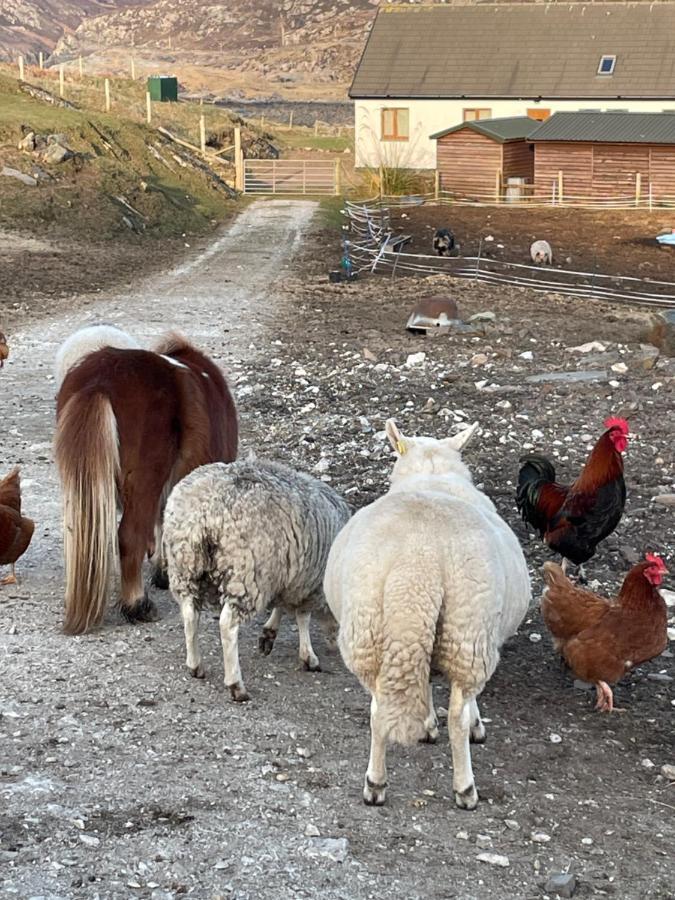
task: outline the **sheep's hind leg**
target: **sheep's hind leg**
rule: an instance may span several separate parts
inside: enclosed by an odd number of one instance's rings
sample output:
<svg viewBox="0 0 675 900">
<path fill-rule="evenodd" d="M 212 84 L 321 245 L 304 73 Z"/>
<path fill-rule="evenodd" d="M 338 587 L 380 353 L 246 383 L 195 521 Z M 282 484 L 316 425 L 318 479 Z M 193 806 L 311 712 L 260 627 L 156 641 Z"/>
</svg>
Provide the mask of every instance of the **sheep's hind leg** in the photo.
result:
<svg viewBox="0 0 675 900">
<path fill-rule="evenodd" d="M 184 600 L 179 600 L 185 635 L 186 645 L 186 666 L 194 677 L 199 678 L 204 678 L 205 672 L 201 662 L 201 656 L 198 643 L 198 632 L 200 616 L 200 611 L 196 609 L 193 600 L 191 598 Z"/>
<path fill-rule="evenodd" d="M 439 735 L 438 722 L 434 706 L 433 697 L 433 687 L 430 682 L 429 689 L 428 714 L 424 722 L 425 735 L 420 742 L 433 744 L 437 742 Z"/>
<path fill-rule="evenodd" d="M 309 626 L 311 615 L 309 611 L 296 611 L 296 622 L 298 627 L 299 641 L 299 657 L 306 670 L 314 672 L 320 672 L 321 668 L 318 658 L 313 650 L 310 637 Z"/>
<path fill-rule="evenodd" d="M 225 601 L 220 617 L 220 630 L 224 661 L 224 675 L 225 685 L 229 688 L 232 699 L 238 702 L 248 701 L 250 697 L 243 682 L 240 667 L 238 649 L 238 636 L 239 622 L 237 613 L 229 602 Z"/>
<path fill-rule="evenodd" d="M 282 609 L 276 606 L 267 620 L 264 624 L 258 643 L 259 652 L 265 655 L 269 655 L 273 648 L 277 635 L 282 615 Z"/>
<path fill-rule="evenodd" d="M 453 768 L 453 787 L 455 802 L 458 807 L 463 809 L 472 810 L 476 808 L 478 801 L 478 796 L 474 781 L 471 760 L 469 739 L 470 735 L 470 719 L 471 701 L 465 697 L 461 689 L 457 684 L 452 683 L 449 707 L 448 721 Z"/>
<path fill-rule="evenodd" d="M 476 697 L 470 701 L 469 709 L 470 723 L 470 743 L 483 744 L 486 738 L 486 730 L 481 718 Z"/>
<path fill-rule="evenodd" d="M 378 715 L 377 701 L 373 695 L 371 702 L 371 714 L 370 718 L 371 734 L 371 745 L 369 762 L 365 778 L 363 793 L 364 802 L 369 806 L 385 804 L 386 795 L 386 747 L 387 735 Z"/>
</svg>

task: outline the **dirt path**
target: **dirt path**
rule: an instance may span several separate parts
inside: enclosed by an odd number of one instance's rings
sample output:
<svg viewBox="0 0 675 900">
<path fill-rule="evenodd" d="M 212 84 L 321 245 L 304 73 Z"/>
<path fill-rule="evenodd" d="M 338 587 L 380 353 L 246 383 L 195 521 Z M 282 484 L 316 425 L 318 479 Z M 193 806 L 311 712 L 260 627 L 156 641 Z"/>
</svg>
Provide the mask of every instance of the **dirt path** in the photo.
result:
<svg viewBox="0 0 675 900">
<path fill-rule="evenodd" d="M 195 683 L 183 670 L 184 644 L 178 609 L 167 592 L 154 592 L 162 621 L 144 628 L 118 624 L 112 611 L 100 632 L 75 639 L 61 636 L 62 576 L 58 491 L 51 454 L 53 407 L 52 359 L 58 343 L 80 323 L 105 318 L 150 341 L 167 327 L 180 327 L 211 351 L 233 378 L 241 416 L 243 445 L 331 479 L 358 506 L 384 490 L 391 457 L 378 435 L 387 416 L 396 415 L 407 430 L 439 434 L 459 420 L 480 419 L 484 432 L 469 456 L 472 469 L 524 543 L 538 592 L 537 569 L 546 555 L 514 515 L 511 481 L 523 445 L 549 450 L 563 438 L 562 471 L 577 472 L 604 415 L 627 410 L 639 434 L 628 453 L 629 514 L 594 559 L 592 574 L 610 594 L 638 553 L 657 547 L 671 564 L 675 556 L 671 510 L 651 504 L 653 495 L 675 490 L 671 424 L 675 413 L 675 361 L 661 360 L 655 369 L 643 369 L 638 335 L 643 321 L 632 313 L 573 301 L 450 281 L 368 280 L 348 287 L 327 285 L 325 257 L 316 252 L 316 277 L 290 270 L 315 208 L 307 203 L 254 204 L 213 246 L 163 277 L 140 284 L 129 296 L 79 297 L 73 311 L 12 334 L 12 361 L 0 374 L 3 404 L 1 469 L 22 463 L 26 512 L 38 520 L 36 538 L 20 567 L 21 587 L 0 592 L 0 898 L 108 898 L 280 900 L 419 900 L 539 899 L 548 875 L 569 870 L 578 876 L 577 897 L 673 900 L 673 788 L 658 774 L 663 763 L 673 764 L 673 652 L 640 669 L 618 688 L 617 700 L 630 711 L 612 719 L 593 714 L 591 700 L 559 666 L 535 609 L 509 646 L 481 701 L 489 740 L 472 751 L 481 804 L 471 815 L 454 808 L 446 727 L 438 745 L 391 749 L 387 807 L 366 809 L 360 797 L 368 750 L 368 701 L 316 627 L 312 632 L 324 672 L 309 675 L 297 666 L 297 635 L 285 620 L 271 657 L 257 656 L 257 622 L 242 630 L 239 652 L 252 703 L 234 705 L 224 689 L 217 623 L 204 616 L 201 633 L 207 680 Z M 466 314 L 492 309 L 497 324 L 486 336 L 426 340 L 403 331 L 413 297 L 440 290 L 454 293 Z M 628 371 L 615 379 L 544 390 L 527 382 L 528 373 L 609 365 L 625 359 Z M 608 352 L 578 358 L 563 349 L 590 339 L 605 341 Z M 433 687 L 443 726 L 448 689 L 439 678 Z M 508 404 L 476 389 L 494 380 Z M 505 869 L 477 858 L 483 853 L 509 858 Z M 407 366 L 408 353 L 427 354 L 422 365 Z"/>
</svg>

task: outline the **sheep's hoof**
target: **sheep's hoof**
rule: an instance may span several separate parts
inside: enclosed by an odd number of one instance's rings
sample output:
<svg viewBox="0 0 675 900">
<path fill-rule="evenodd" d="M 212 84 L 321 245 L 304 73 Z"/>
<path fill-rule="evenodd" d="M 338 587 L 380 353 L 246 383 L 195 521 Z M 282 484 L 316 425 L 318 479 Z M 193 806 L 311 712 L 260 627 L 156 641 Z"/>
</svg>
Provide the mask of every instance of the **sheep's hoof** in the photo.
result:
<svg viewBox="0 0 675 900">
<path fill-rule="evenodd" d="M 419 743 L 432 744 L 436 744 L 438 740 L 439 736 L 439 731 L 437 727 L 433 727 L 432 729 L 428 730 L 425 734 L 419 741 Z"/>
<path fill-rule="evenodd" d="M 321 672 L 322 670 L 318 658 L 314 656 L 306 660 L 302 660 L 305 671 L 316 672 Z"/>
<path fill-rule="evenodd" d="M 121 608 L 121 615 L 128 623 L 153 622 L 159 620 L 159 615 L 155 603 L 146 594 L 132 606 L 123 605 Z"/>
<path fill-rule="evenodd" d="M 160 567 L 155 567 L 152 572 L 150 579 L 151 585 L 161 590 L 169 590 L 169 580 L 167 571 Z"/>
<path fill-rule="evenodd" d="M 228 686 L 232 699 L 236 702 L 246 702 L 250 700 L 250 696 L 246 690 L 242 682 L 238 682 Z"/>
<path fill-rule="evenodd" d="M 454 791 L 454 797 L 456 805 L 458 808 L 466 810 L 473 810 L 477 807 L 478 801 L 478 794 L 474 783 L 462 791 Z"/>
<path fill-rule="evenodd" d="M 486 730 L 481 720 L 477 720 L 477 722 L 470 727 L 470 742 L 476 744 L 483 744 L 486 740 Z"/>
<path fill-rule="evenodd" d="M 268 628 L 264 628 L 259 638 L 258 643 L 259 652 L 265 655 L 269 655 L 273 648 L 277 635 L 277 631 L 274 629 Z"/>
<path fill-rule="evenodd" d="M 363 795 L 364 803 L 369 806 L 380 806 L 384 805 L 386 798 L 386 782 L 382 784 L 377 784 L 371 781 L 366 774 Z"/>
<path fill-rule="evenodd" d="M 199 679 L 205 679 L 205 668 L 200 664 L 193 668 L 188 666 L 188 670 L 193 677 Z"/>
</svg>

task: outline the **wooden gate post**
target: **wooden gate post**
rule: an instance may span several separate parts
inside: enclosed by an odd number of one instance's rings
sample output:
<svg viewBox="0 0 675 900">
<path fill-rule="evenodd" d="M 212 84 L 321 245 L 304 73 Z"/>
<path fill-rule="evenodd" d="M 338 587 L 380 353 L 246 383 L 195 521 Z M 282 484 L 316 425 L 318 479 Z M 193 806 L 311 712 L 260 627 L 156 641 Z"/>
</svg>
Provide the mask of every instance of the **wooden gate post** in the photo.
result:
<svg viewBox="0 0 675 900">
<path fill-rule="evenodd" d="M 131 78 L 132 82 L 136 80 L 135 61 L 133 56 L 132 55 L 130 62 Z"/>
<path fill-rule="evenodd" d="M 203 114 L 200 117 L 200 145 L 202 154 L 206 155 L 206 141 L 205 118 Z"/>
<path fill-rule="evenodd" d="M 340 160 L 335 160 L 335 195 L 340 197 L 341 191 L 341 167 Z"/>
<path fill-rule="evenodd" d="M 440 172 L 438 167 L 435 172 L 434 195 L 435 201 L 438 202 L 440 195 Z"/>
<path fill-rule="evenodd" d="M 63 98 L 65 94 L 65 76 L 64 67 L 62 63 L 59 67 L 59 87 L 60 97 Z"/>
<path fill-rule="evenodd" d="M 559 205 L 563 205 L 563 171 L 559 169 L 558 174 L 558 201 Z"/>
<path fill-rule="evenodd" d="M 243 157 L 241 146 L 241 130 L 240 126 L 235 126 L 234 131 L 234 150 L 235 172 L 235 189 L 243 192 L 245 185 L 244 186 Z"/>
<path fill-rule="evenodd" d="M 44 56 L 42 51 L 39 51 L 38 57 L 39 59 L 39 66 L 40 70 L 44 70 Z"/>
<path fill-rule="evenodd" d="M 18 57 L 19 78 L 21 81 L 25 81 L 24 60 L 23 54 Z"/>
<path fill-rule="evenodd" d="M 497 204 L 501 203 L 500 202 L 501 192 L 501 170 L 497 168 L 495 179 L 495 199 Z"/>
<path fill-rule="evenodd" d="M 146 120 L 149 125 L 152 121 L 152 100 L 151 96 L 150 91 L 146 91 Z"/>
<path fill-rule="evenodd" d="M 79 74 L 80 78 L 82 78 L 84 73 L 83 70 L 83 60 L 82 56 L 79 56 L 78 64 L 79 68 Z"/>
<path fill-rule="evenodd" d="M 635 192 L 635 203 L 636 207 L 639 207 L 641 192 L 641 173 L 637 171 L 636 175 Z"/>
<path fill-rule="evenodd" d="M 110 84 L 109 79 L 105 78 L 104 84 L 105 98 L 105 111 L 110 112 L 111 107 Z"/>
</svg>

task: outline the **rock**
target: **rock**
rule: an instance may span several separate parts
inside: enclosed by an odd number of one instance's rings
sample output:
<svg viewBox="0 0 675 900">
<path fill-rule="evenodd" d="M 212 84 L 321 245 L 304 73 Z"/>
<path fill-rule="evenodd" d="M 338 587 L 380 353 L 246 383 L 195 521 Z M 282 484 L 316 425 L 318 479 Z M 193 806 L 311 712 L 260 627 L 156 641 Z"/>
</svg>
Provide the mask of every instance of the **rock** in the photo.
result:
<svg viewBox="0 0 675 900">
<path fill-rule="evenodd" d="M 515 831 L 520 830 L 520 824 L 515 820 L 507 819 L 503 821 L 505 825 L 509 830 L 513 830 Z"/>
<path fill-rule="evenodd" d="M 310 843 L 305 852 L 311 858 L 316 858 L 321 857 L 330 859 L 335 862 L 343 862 L 349 857 L 349 841 L 345 838 L 320 838 L 316 837 L 310 839 Z"/>
<path fill-rule="evenodd" d="M 675 356 L 675 309 L 669 309 L 658 312 L 652 319 L 651 329 L 646 336 L 647 341 L 655 346 L 662 353 L 666 356 L 672 357 Z"/>
<path fill-rule="evenodd" d="M 534 356 L 532 352 L 533 351 L 525 351 L 519 354 L 519 358 L 523 359 L 524 360 L 529 361 L 533 360 Z"/>
<path fill-rule="evenodd" d="M 541 634 L 534 632 L 533 632 L 529 634 L 529 638 L 530 642 L 535 643 L 541 642 L 542 638 Z"/>
<path fill-rule="evenodd" d="M 503 867 L 510 867 L 510 862 L 508 857 L 500 854 L 492 853 L 481 853 L 476 856 L 477 860 L 494 866 Z"/>
<path fill-rule="evenodd" d="M 628 367 L 624 362 L 619 362 L 612 365 L 611 368 L 612 371 L 619 374 L 624 374 L 628 371 Z"/>
<path fill-rule="evenodd" d="M 594 371 L 586 370 L 568 372 L 542 373 L 526 377 L 525 381 L 529 383 L 541 383 L 552 382 L 571 383 L 584 382 L 607 381 L 608 377 L 606 372 L 599 370 Z"/>
<path fill-rule="evenodd" d="M 675 494 L 662 494 L 654 497 L 653 502 L 659 505 L 667 507 L 675 507 Z"/>
<path fill-rule="evenodd" d="M 649 673 L 646 677 L 650 680 L 662 683 L 670 683 L 674 681 L 673 677 L 665 673 Z"/>
<path fill-rule="evenodd" d="M 11 167 L 3 166 L 0 170 L 0 176 L 10 177 L 20 181 L 27 186 L 37 186 L 38 182 L 35 178 Z"/>
<path fill-rule="evenodd" d="M 410 354 L 407 358 L 405 365 L 408 368 L 412 368 L 423 364 L 426 358 L 426 352 L 419 352 L 418 353 Z"/>
<path fill-rule="evenodd" d="M 655 766 L 654 762 L 650 759 L 648 758 L 644 758 L 641 762 L 642 767 L 648 770 L 654 768 Z"/>
<path fill-rule="evenodd" d="M 551 841 L 551 836 L 546 833 L 542 832 L 534 832 L 530 835 L 533 842 L 542 844 L 547 843 Z"/>
<path fill-rule="evenodd" d="M 478 353 L 473 356 L 470 360 L 470 364 L 472 367 L 483 366 L 488 362 L 488 358 L 486 354 L 482 353 Z"/>
<path fill-rule="evenodd" d="M 18 149 L 23 151 L 30 152 L 34 152 L 36 145 L 36 137 L 35 132 L 29 131 L 22 139 L 18 144 Z"/>
<path fill-rule="evenodd" d="M 592 689 L 593 685 L 587 682 L 580 679 L 575 679 L 573 683 L 573 687 L 578 690 L 587 691 Z"/>
<path fill-rule="evenodd" d="M 304 835 L 308 837 L 320 837 L 320 832 L 317 826 L 311 823 L 309 823 L 305 828 Z"/>
<path fill-rule="evenodd" d="M 549 737 L 550 742 L 554 744 L 558 744 L 562 742 L 562 737 L 560 734 L 556 733 L 551 733 L 550 732 Z"/>
<path fill-rule="evenodd" d="M 557 873 L 549 876 L 544 886 L 544 891 L 549 894 L 554 894 L 560 897 L 567 898 L 571 898 L 576 890 L 576 876 L 571 873 Z"/>
<path fill-rule="evenodd" d="M 51 143 L 42 154 L 42 161 L 47 164 L 54 165 L 58 165 L 73 157 L 73 153 L 65 147 L 57 143 Z"/>
<path fill-rule="evenodd" d="M 607 349 L 605 345 L 597 341 L 593 341 L 574 347 L 567 347 L 564 352 L 578 354 L 585 354 L 593 352 L 597 352 L 604 353 Z"/>
<path fill-rule="evenodd" d="M 675 781 L 675 765 L 665 764 L 661 767 L 660 771 L 663 776 L 669 780 Z"/>
<path fill-rule="evenodd" d="M 487 848 L 492 846 L 492 840 L 490 836 L 482 834 L 476 834 L 476 845 L 481 848 Z"/>
<path fill-rule="evenodd" d="M 659 356 L 659 348 L 650 344 L 640 344 L 639 348 L 632 356 L 631 363 L 635 366 L 648 370 L 653 368 Z"/>
<path fill-rule="evenodd" d="M 675 592 L 667 589 L 661 589 L 660 591 L 661 595 L 666 603 L 668 607 L 675 607 Z"/>
<path fill-rule="evenodd" d="M 484 312 L 479 312 L 469 317 L 468 322 L 495 322 L 497 317 L 495 313 L 491 311 L 486 311 Z"/>
</svg>

